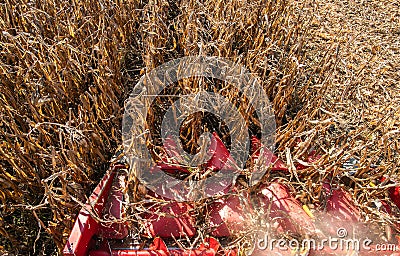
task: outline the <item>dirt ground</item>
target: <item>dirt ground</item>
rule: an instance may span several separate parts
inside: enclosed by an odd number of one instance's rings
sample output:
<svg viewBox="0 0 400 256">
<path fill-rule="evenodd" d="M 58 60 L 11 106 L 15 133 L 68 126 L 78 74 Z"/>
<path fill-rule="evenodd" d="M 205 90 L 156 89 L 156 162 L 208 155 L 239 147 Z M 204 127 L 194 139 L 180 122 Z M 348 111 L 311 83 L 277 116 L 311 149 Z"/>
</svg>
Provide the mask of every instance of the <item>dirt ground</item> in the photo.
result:
<svg viewBox="0 0 400 256">
<path fill-rule="evenodd" d="M 311 2 L 304 10 L 311 11 L 314 15 L 310 27 L 312 31 L 307 52 L 308 59 L 316 66 L 325 56 L 326 51 L 330 49 L 335 61 L 333 71 L 330 77 L 320 83 L 323 84 L 329 80 L 325 96 L 325 103 L 321 110 L 327 114 L 327 120 L 332 120 L 335 128 L 323 139 L 336 145 L 343 145 L 350 141 L 351 147 L 330 147 L 322 142 L 320 147 L 332 152 L 332 148 L 348 150 L 344 155 L 352 155 L 366 166 L 375 166 L 383 176 L 399 181 L 400 173 L 399 149 L 400 103 L 400 1 L 370 1 L 366 0 L 340 1 L 333 0 L 323 1 L 317 0 Z M 353 189 L 353 197 L 364 211 L 364 217 L 373 216 L 372 220 L 381 218 L 381 214 L 374 210 L 373 195 L 381 198 L 385 196 L 385 192 L 364 192 L 356 195 L 357 189 Z M 360 186 L 363 182 L 376 181 L 374 178 L 375 172 L 368 168 L 364 171 L 359 171 L 355 176 L 359 186 L 361 190 L 368 191 L 367 186 Z"/>
<path fill-rule="evenodd" d="M 397 142 L 399 137 L 398 133 L 400 116 L 400 3 L 396 1 L 319 1 L 309 1 L 300 12 L 308 11 L 314 15 L 310 25 L 311 30 L 308 47 L 306 54 L 312 66 L 317 66 L 326 56 L 328 50 L 335 61 L 331 75 L 320 83 L 329 83 L 325 96 L 326 106 L 324 110 L 335 122 L 339 133 L 356 130 L 356 136 L 360 141 L 371 142 L 369 157 L 378 156 L 379 152 L 372 153 L 380 137 L 386 134 Z M 391 162 L 398 176 L 398 158 L 392 158 Z"/>
<path fill-rule="evenodd" d="M 338 50 L 338 60 L 337 67 L 334 77 L 334 83 L 341 86 L 345 91 L 339 91 L 335 98 L 338 103 L 347 99 L 357 102 L 357 106 L 364 101 L 374 101 L 378 107 L 386 102 L 399 102 L 400 74 L 400 3 L 396 1 L 330 1 L 314 1 L 310 4 L 314 7 L 315 18 L 311 24 L 316 36 L 312 39 L 310 56 L 321 56 L 314 54 L 314 50 L 324 51 L 333 44 Z"/>
</svg>

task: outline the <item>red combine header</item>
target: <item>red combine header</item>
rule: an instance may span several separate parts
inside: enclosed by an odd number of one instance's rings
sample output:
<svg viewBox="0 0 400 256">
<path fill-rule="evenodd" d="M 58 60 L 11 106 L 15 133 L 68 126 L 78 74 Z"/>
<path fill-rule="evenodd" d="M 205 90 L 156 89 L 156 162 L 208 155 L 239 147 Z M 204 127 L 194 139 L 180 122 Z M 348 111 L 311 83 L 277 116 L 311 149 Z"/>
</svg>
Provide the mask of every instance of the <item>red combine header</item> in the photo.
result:
<svg viewBox="0 0 400 256">
<path fill-rule="evenodd" d="M 138 236 L 133 234 L 124 209 L 124 196 L 128 171 L 127 166 L 123 164 L 114 164 L 93 192 L 88 201 L 80 212 L 63 251 L 64 255 L 76 256 L 135 255 L 191 255 L 239 255 L 246 253 L 241 249 L 227 242 L 233 233 L 242 231 L 248 224 L 247 216 L 265 211 L 265 221 L 270 222 L 270 227 L 278 233 L 289 232 L 294 237 L 302 237 L 304 240 L 292 240 L 276 239 L 260 234 L 246 252 L 250 255 L 399 255 L 400 237 L 396 236 L 396 242 L 352 238 L 353 229 L 369 226 L 361 221 L 361 215 L 350 194 L 342 188 L 332 184 L 328 180 L 323 184 L 321 193 L 325 194 L 325 200 L 312 211 L 295 198 L 295 194 L 279 179 L 261 183 L 255 188 L 239 189 L 237 185 L 228 188 L 227 195 L 208 203 L 204 215 L 208 216 L 208 223 L 202 223 L 209 228 L 209 232 L 192 246 L 183 246 L 176 240 L 183 239 L 189 240 L 199 237 L 195 219 L 192 213 L 196 206 L 196 202 L 183 202 L 169 201 L 149 191 L 149 195 L 154 199 L 163 200 L 165 204 L 145 203 L 147 213 L 138 213 L 145 224 L 144 229 L 136 232 L 141 232 L 142 240 L 137 240 Z M 391 204 L 399 206 L 399 187 L 389 188 L 392 204 L 382 200 L 381 214 L 392 214 Z M 283 162 L 273 155 L 272 159 L 274 163 L 269 172 L 289 172 Z M 228 151 L 220 146 L 210 161 L 210 165 L 218 165 L 218 161 Z M 170 165 L 164 164 L 162 169 L 167 172 L 174 171 Z M 398 223 L 390 227 L 391 231 L 399 230 Z M 321 241 L 309 239 L 315 234 Z M 326 240 L 321 239 L 330 237 L 333 241 Z M 298 169 L 305 168 L 299 164 Z M 309 157 L 311 161 L 317 157 Z"/>
</svg>

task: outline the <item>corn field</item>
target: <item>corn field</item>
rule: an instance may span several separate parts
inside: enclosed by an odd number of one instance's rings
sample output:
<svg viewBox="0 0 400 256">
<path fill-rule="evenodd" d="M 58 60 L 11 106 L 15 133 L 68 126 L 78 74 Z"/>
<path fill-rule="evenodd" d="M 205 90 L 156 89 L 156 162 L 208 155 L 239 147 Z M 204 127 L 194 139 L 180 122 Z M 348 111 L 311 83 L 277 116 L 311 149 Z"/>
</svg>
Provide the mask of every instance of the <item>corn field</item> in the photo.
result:
<svg viewBox="0 0 400 256">
<path fill-rule="evenodd" d="M 115 153 L 122 150 L 121 125 L 125 100 L 142 75 L 165 62 L 184 56 L 219 56 L 241 64 L 258 77 L 273 106 L 277 126 L 276 153 L 289 167 L 290 174 L 282 177 L 302 203 L 311 206 L 319 201 L 323 181 L 332 173 L 338 183 L 351 193 L 365 221 L 378 224 L 382 227 L 400 222 L 400 209 L 392 219 L 381 214 L 374 201 L 388 196 L 388 186 L 374 186 L 382 176 L 400 182 L 400 90 L 399 31 L 400 13 L 398 4 L 391 3 L 390 11 L 378 3 L 366 13 L 377 8 L 383 20 L 376 21 L 377 30 L 365 38 L 350 37 L 350 31 L 363 26 L 357 23 L 341 27 L 327 21 L 333 11 L 324 8 L 319 1 L 268 0 L 184 0 L 180 1 L 164 0 L 89 1 L 63 0 L 5 0 L 0 6 L 0 121 L 0 252 L 11 255 L 58 254 L 63 247 L 79 210 L 109 166 Z M 295 163 L 305 163 L 311 150 L 315 150 L 322 157 L 302 170 L 296 170 Z M 350 160 L 358 163 L 351 174 L 345 166 Z M 343 4 L 340 8 L 357 11 L 356 7 Z"/>
</svg>

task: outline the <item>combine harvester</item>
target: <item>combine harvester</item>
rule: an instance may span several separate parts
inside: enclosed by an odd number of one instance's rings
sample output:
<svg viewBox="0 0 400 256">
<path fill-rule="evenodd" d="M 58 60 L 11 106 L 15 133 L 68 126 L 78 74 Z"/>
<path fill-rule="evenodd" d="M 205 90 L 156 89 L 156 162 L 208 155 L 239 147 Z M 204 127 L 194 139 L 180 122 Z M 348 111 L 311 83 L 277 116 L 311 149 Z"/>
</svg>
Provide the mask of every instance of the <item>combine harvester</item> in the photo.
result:
<svg viewBox="0 0 400 256">
<path fill-rule="evenodd" d="M 244 255 L 244 251 L 234 246 L 224 246 L 226 240 L 234 233 L 241 230 L 247 224 L 245 216 L 261 210 L 269 213 L 267 219 L 274 223 L 274 229 L 279 233 L 289 232 L 296 237 L 310 237 L 317 232 L 323 233 L 323 237 L 330 237 L 338 239 L 335 246 L 329 245 L 327 240 L 323 247 L 308 243 L 308 247 L 297 246 L 298 250 L 293 249 L 293 243 L 281 242 L 272 239 L 255 241 L 252 249 L 247 251 L 248 255 L 390 255 L 400 255 L 400 237 L 394 235 L 400 229 L 396 223 L 390 229 L 394 238 L 391 243 L 377 240 L 359 240 L 358 248 L 353 244 L 343 246 L 351 237 L 351 229 L 368 226 L 360 221 L 361 216 L 349 193 L 342 188 L 335 188 L 328 181 L 322 186 L 327 200 L 317 207 L 313 214 L 308 207 L 301 204 L 285 185 L 276 180 L 259 184 L 256 190 L 243 190 L 239 193 L 233 193 L 212 202 L 207 206 L 209 225 L 215 227 L 192 249 L 174 245 L 170 247 L 171 242 L 181 238 L 192 239 L 198 235 L 195 225 L 196 220 L 191 214 L 194 203 L 169 201 L 162 206 L 147 205 L 149 212 L 142 216 L 147 222 L 146 229 L 143 233 L 145 243 L 132 238 L 132 234 L 125 216 L 124 198 L 128 169 L 125 164 L 115 164 L 109 170 L 93 192 L 85 206 L 81 210 L 63 251 L 64 255 L 89 256 L 122 255 L 224 255 Z M 215 133 L 213 143 L 217 143 L 217 149 L 208 164 L 211 168 L 220 165 L 220 159 L 230 155 Z M 400 206 L 399 187 L 392 187 L 389 191 L 393 204 L 381 200 L 383 214 L 392 214 L 389 204 Z M 273 164 L 269 172 L 288 172 L 285 164 L 269 151 Z M 173 172 L 173 165 L 164 163 L 161 168 L 166 172 Z M 243 200 L 251 203 L 252 210 L 242 206 Z M 231 193 L 237 190 L 235 186 L 230 188 Z M 297 169 L 306 168 L 298 164 Z M 153 198 L 158 196 L 149 191 Z M 100 219 L 114 221 L 108 223 Z M 308 161 L 313 162 L 313 156 Z"/>
</svg>

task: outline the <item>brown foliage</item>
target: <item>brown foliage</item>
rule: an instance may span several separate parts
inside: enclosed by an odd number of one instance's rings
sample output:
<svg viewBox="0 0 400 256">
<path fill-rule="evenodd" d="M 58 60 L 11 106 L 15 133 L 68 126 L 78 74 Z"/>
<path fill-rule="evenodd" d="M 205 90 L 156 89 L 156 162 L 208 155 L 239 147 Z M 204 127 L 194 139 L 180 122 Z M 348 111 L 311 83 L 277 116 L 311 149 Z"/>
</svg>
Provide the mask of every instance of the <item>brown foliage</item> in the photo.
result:
<svg viewBox="0 0 400 256">
<path fill-rule="evenodd" d="M 120 130 L 124 99 L 143 73 L 167 61 L 181 56 L 200 55 L 221 56 L 243 64 L 252 72 L 258 75 L 273 104 L 278 125 L 277 138 L 277 153 L 292 167 L 294 162 L 305 160 L 310 149 L 314 148 L 322 155 L 321 159 L 300 173 L 291 167 L 292 177 L 287 177 L 304 203 L 318 202 L 321 182 L 332 170 L 337 178 L 347 174 L 342 164 L 353 157 L 359 160 L 356 174 L 350 178 L 357 184 L 352 190 L 355 201 L 364 209 L 365 214 L 377 217 L 371 204 L 371 199 L 385 197 L 386 190 L 367 187 L 369 183 L 383 173 L 398 181 L 399 155 L 398 125 L 400 116 L 398 96 L 383 85 L 376 86 L 373 82 L 362 85 L 362 68 L 352 73 L 341 66 L 340 40 L 332 40 L 323 44 L 316 40 L 313 6 L 284 0 L 268 1 L 211 0 L 201 1 L 103 1 L 40 1 L 6 0 L 0 7 L 0 49 L 1 53 L 0 62 L 0 136 L 1 140 L 0 163 L 0 243 L 8 251 L 12 246 L 22 252 L 43 250 L 50 237 L 61 249 L 79 209 L 78 201 L 85 199 L 104 172 L 121 142 Z M 348 80 L 340 80 L 341 72 L 347 72 Z M 374 172 L 370 168 L 372 164 L 380 166 Z M 298 174 L 307 174 L 303 180 L 298 180 Z M 357 99 L 360 90 L 366 94 Z"/>
</svg>

